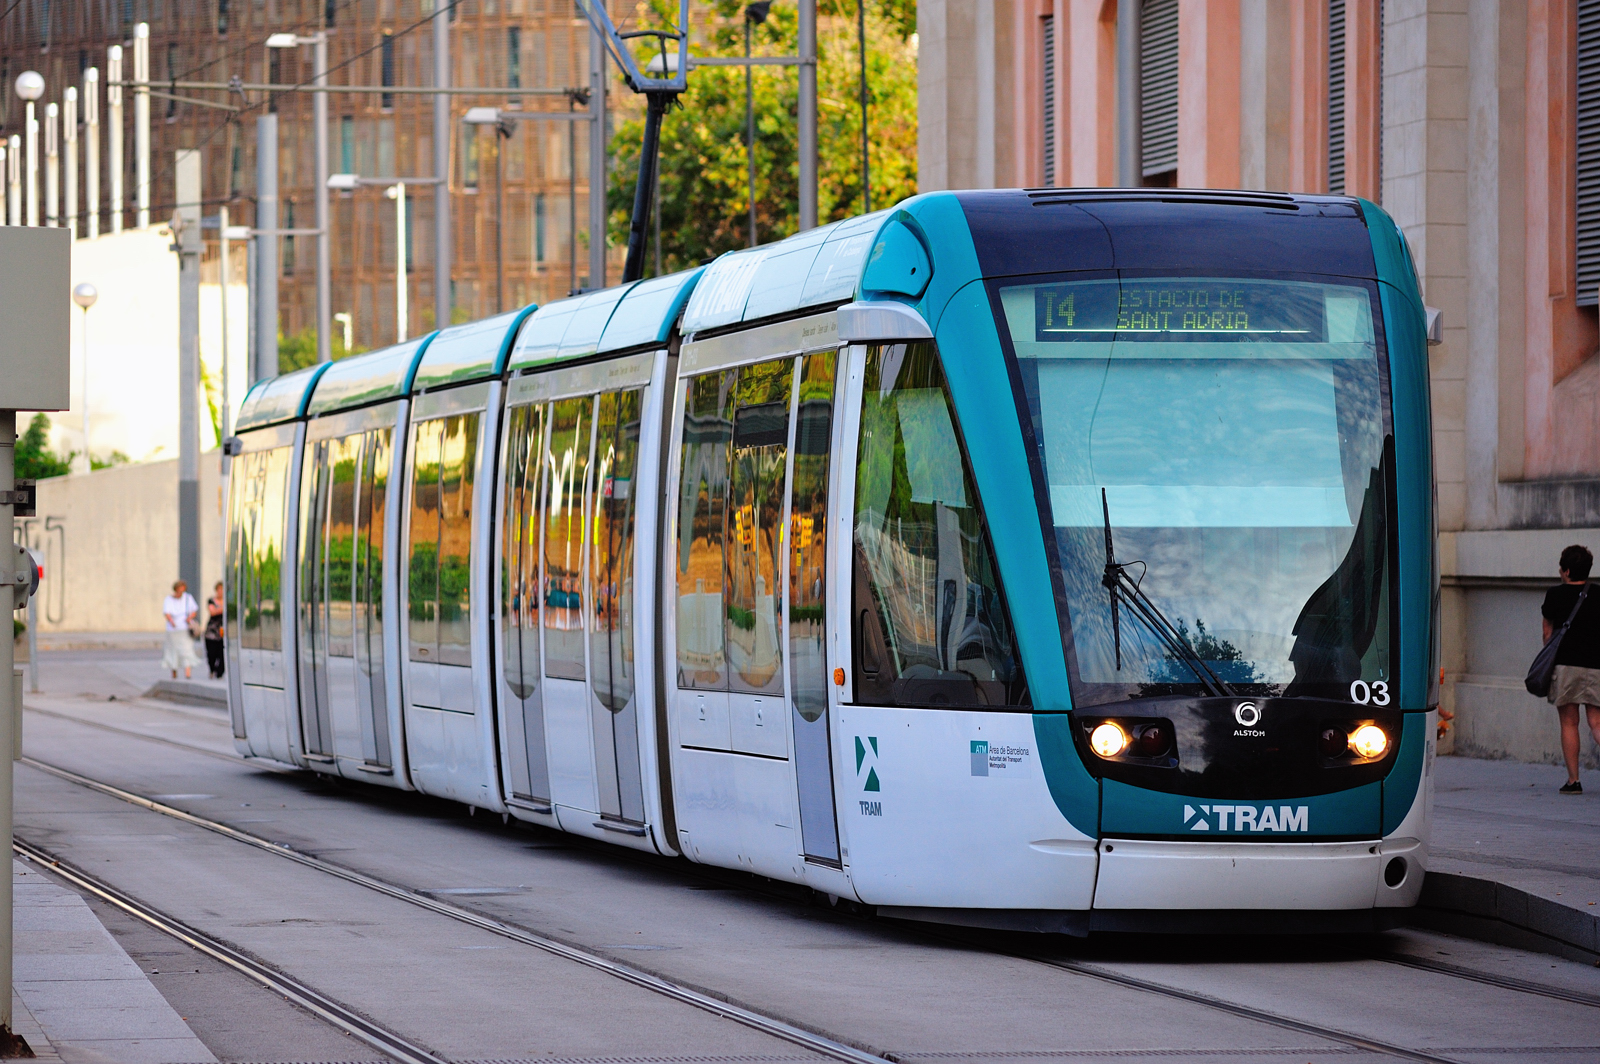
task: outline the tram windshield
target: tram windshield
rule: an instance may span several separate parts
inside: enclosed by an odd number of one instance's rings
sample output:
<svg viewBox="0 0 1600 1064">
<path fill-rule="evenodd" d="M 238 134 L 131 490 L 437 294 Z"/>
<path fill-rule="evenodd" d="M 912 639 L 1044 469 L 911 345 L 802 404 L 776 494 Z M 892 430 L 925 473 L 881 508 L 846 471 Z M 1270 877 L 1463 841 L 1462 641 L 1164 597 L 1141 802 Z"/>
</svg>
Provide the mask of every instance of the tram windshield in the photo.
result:
<svg viewBox="0 0 1600 1064">
<path fill-rule="evenodd" d="M 1390 522 L 1392 448 L 1386 364 L 1374 324 L 1375 290 L 1365 285 L 1301 280 L 1127 276 L 996 286 L 1048 488 L 1048 523 L 1055 528 L 1054 561 L 1066 602 L 1062 618 L 1075 704 L 1093 705 L 1140 697 L 1219 694 L 1350 699 L 1354 681 L 1363 681 L 1376 704 L 1387 704 L 1393 669 Z"/>
</svg>

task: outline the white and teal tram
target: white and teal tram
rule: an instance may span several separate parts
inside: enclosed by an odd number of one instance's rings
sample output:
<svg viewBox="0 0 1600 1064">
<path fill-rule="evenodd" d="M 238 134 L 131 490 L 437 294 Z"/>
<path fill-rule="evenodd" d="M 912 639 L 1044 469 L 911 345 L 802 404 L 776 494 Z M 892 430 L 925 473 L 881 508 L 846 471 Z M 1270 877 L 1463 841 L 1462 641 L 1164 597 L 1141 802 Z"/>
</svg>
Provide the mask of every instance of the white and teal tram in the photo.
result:
<svg viewBox="0 0 1600 1064">
<path fill-rule="evenodd" d="M 1031 930 L 1368 928 L 1390 924 L 1417 900 L 1426 864 L 1438 663 L 1425 312 L 1405 242 L 1383 210 L 1363 200 L 1250 193 L 1057 189 L 930 194 L 678 274 L 582 295 L 260 383 L 246 398 L 232 452 L 227 567 L 230 711 L 241 755 L 431 795 L 582 836 L 791 882 L 908 918 Z"/>
</svg>

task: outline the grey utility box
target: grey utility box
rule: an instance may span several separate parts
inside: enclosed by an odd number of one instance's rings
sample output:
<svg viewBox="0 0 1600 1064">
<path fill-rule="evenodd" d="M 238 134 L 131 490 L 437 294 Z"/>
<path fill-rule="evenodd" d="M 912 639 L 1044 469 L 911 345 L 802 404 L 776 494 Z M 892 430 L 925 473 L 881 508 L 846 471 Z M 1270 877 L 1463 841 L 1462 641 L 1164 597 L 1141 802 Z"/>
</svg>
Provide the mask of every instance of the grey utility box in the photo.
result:
<svg viewBox="0 0 1600 1064">
<path fill-rule="evenodd" d="M 71 236 L 67 228 L 0 226 L 0 410 L 55 411 L 68 410 L 71 295 L 70 274 Z"/>
</svg>

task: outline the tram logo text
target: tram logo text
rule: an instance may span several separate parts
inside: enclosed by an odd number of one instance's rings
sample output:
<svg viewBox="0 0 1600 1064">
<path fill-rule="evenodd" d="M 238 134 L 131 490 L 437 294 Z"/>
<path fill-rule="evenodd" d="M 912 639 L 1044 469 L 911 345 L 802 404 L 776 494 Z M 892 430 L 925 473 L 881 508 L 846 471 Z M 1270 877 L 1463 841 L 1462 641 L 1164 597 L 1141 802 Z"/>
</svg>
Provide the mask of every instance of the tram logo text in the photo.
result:
<svg viewBox="0 0 1600 1064">
<path fill-rule="evenodd" d="M 878 738 L 870 736 L 864 738 L 857 735 L 854 740 L 856 771 L 858 779 L 864 778 L 862 789 L 867 792 L 880 792 L 880 783 L 876 768 L 878 757 Z"/>
<path fill-rule="evenodd" d="M 1195 806 L 1185 804 L 1183 811 L 1183 822 L 1192 831 L 1309 832 L 1309 810 L 1307 806 L 1267 806 L 1216 804 Z"/>
</svg>

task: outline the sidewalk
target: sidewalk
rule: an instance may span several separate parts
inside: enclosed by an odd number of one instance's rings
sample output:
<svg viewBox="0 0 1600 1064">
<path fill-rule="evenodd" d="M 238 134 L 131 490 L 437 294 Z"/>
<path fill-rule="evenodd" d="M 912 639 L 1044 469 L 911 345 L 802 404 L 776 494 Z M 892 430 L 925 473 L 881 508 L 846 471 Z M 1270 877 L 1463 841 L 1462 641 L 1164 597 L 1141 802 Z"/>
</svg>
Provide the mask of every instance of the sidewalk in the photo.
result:
<svg viewBox="0 0 1600 1064">
<path fill-rule="evenodd" d="M 109 1060 L 122 1064 L 166 1064 L 170 1062 L 210 1062 L 216 1060 L 101 923 L 82 898 L 23 861 L 14 861 L 14 978 L 13 1023 L 15 1033 L 25 1038 L 39 1059 L 90 1064 Z"/>
<path fill-rule="evenodd" d="M 1565 780 L 1564 770 L 1554 766 L 1442 756 L 1436 760 L 1435 804 L 1429 868 L 1415 924 L 1515 947 L 1600 963 L 1600 773 L 1585 773 L 1586 795 L 1562 797 L 1556 790 Z"/>
</svg>

